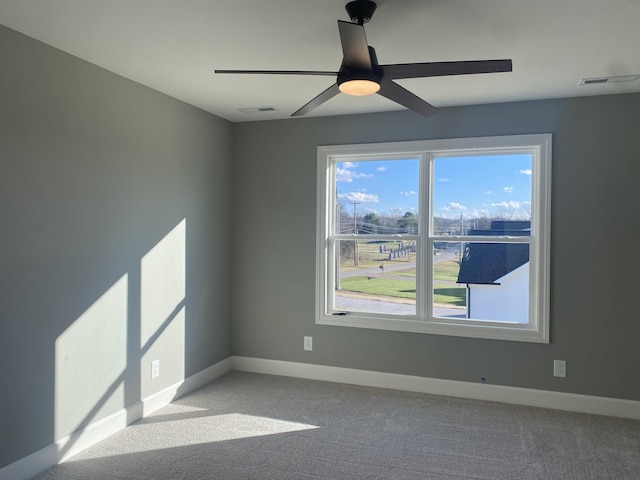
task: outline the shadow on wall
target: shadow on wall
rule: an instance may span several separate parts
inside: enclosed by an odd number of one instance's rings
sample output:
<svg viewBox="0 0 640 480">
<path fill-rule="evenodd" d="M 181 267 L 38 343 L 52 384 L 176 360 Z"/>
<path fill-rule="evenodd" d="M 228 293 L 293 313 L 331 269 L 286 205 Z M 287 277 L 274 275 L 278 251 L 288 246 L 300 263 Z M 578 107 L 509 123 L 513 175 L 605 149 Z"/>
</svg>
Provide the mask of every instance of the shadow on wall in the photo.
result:
<svg viewBox="0 0 640 480">
<path fill-rule="evenodd" d="M 73 445 L 83 438 L 85 428 L 93 423 L 185 378 L 186 218 L 176 226 L 141 258 L 139 271 L 124 274 L 55 340 L 54 439 L 60 448 L 59 457 L 64 458 L 73 453 Z M 152 379 L 152 361 L 159 362 Z M 133 283 L 131 278 L 140 278 L 139 285 Z"/>
</svg>

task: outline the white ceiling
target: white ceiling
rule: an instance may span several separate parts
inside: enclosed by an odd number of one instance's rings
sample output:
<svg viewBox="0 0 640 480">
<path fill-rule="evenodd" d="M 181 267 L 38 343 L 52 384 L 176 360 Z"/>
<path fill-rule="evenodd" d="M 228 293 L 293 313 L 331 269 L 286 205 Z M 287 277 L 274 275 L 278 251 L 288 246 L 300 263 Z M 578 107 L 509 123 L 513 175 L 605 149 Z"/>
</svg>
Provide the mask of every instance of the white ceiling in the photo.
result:
<svg viewBox="0 0 640 480">
<path fill-rule="evenodd" d="M 349 20 L 344 9 L 345 0 L 0 0 L 0 23 L 147 86 L 232 121 L 244 121 L 285 118 L 333 83 L 332 77 L 291 76 L 215 75 L 213 69 L 338 70 L 342 55 L 336 20 Z M 365 27 L 369 44 L 375 47 L 380 64 L 512 58 L 514 72 L 504 73 L 404 80 L 397 82 L 437 107 L 537 99 L 633 92 L 640 91 L 640 81 L 579 87 L 582 78 L 640 74 L 639 36 L 640 0 L 379 0 L 374 18 Z M 404 108 L 377 95 L 358 97 L 338 95 L 308 115 L 319 116 L 399 110 Z M 240 113 L 238 108 L 273 106 L 276 112 Z"/>
</svg>

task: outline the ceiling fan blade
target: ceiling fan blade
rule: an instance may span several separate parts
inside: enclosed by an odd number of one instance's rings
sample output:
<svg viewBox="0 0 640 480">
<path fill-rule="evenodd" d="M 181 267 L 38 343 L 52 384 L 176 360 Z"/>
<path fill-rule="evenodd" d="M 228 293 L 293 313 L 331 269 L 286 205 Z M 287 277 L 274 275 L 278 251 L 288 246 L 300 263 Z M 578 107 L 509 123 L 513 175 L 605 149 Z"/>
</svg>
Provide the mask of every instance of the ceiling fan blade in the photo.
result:
<svg viewBox="0 0 640 480">
<path fill-rule="evenodd" d="M 438 113 L 439 109 L 433 106 L 419 97 L 407 90 L 403 87 L 390 80 L 383 80 L 380 90 L 377 93 L 397 103 L 425 116 L 429 116 Z"/>
<path fill-rule="evenodd" d="M 363 26 L 354 23 L 338 20 L 338 24 L 343 52 L 343 64 L 346 68 L 361 70 L 372 70 L 372 65 L 365 33 Z"/>
<path fill-rule="evenodd" d="M 455 75 L 489 73 L 508 72 L 512 72 L 512 61 L 508 59 L 500 60 L 466 61 L 440 62 L 418 63 L 387 65 L 380 66 L 384 73 L 384 78 L 392 79 L 416 78 Z"/>
<path fill-rule="evenodd" d="M 308 113 L 312 110 L 318 107 L 339 93 L 340 93 L 337 83 L 334 83 L 333 85 L 321 93 L 298 110 L 291 115 L 292 117 L 296 116 L 300 116 L 304 115 Z"/>
<path fill-rule="evenodd" d="M 279 75 L 306 75 L 329 76 L 336 76 L 338 72 L 320 71 L 301 71 L 279 70 L 214 70 L 214 73 L 219 74 L 256 74 Z"/>
</svg>

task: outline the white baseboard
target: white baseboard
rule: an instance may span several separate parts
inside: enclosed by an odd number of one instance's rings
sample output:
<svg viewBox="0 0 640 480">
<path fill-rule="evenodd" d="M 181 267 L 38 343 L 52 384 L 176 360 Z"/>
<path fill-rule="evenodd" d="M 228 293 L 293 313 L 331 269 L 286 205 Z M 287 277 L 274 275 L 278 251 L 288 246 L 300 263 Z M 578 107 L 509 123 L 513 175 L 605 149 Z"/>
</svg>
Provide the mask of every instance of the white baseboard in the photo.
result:
<svg viewBox="0 0 640 480">
<path fill-rule="evenodd" d="M 640 401 L 611 398 L 533 389 L 448 380 L 327 366 L 236 356 L 231 357 L 233 370 L 294 377 L 416 392 L 529 406 L 640 420 Z"/>
<path fill-rule="evenodd" d="M 175 384 L 142 400 L 142 407 L 141 414 L 136 421 L 165 406 L 177 399 L 209 383 L 228 372 L 232 369 L 231 357 L 227 358 L 187 378 L 181 382 Z"/>
<path fill-rule="evenodd" d="M 171 402 L 176 399 L 209 383 L 232 369 L 231 356 L 185 379 L 135 403 L 105 418 L 91 424 L 81 430 L 11 464 L 0 469 L 0 480 L 29 480 L 40 473 L 121 430 Z"/>
<path fill-rule="evenodd" d="M 640 402 L 636 401 L 576 394 L 448 380 L 292 362 L 237 356 L 232 356 L 173 385 L 88 426 L 83 429 L 7 466 L 0 469 L 0 480 L 28 480 L 56 464 L 108 437 L 178 398 L 207 384 L 231 370 L 277 375 L 358 385 L 507 403 L 640 420 Z"/>
</svg>

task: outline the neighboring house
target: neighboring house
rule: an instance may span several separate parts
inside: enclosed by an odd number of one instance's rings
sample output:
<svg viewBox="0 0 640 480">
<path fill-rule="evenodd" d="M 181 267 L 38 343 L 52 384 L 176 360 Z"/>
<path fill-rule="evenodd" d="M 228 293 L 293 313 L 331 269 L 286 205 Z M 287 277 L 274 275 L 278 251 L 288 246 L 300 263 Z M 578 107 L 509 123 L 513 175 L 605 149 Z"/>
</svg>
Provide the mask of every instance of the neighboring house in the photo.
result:
<svg viewBox="0 0 640 480">
<path fill-rule="evenodd" d="M 467 318 L 524 323 L 528 322 L 529 290 L 529 246 L 525 244 L 495 243 L 466 243 L 457 282 L 467 285 Z M 469 232 L 470 235 L 528 236 L 530 229 L 530 222 L 516 221 L 493 221 L 489 230 L 474 230 Z"/>
</svg>

